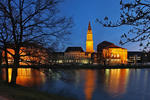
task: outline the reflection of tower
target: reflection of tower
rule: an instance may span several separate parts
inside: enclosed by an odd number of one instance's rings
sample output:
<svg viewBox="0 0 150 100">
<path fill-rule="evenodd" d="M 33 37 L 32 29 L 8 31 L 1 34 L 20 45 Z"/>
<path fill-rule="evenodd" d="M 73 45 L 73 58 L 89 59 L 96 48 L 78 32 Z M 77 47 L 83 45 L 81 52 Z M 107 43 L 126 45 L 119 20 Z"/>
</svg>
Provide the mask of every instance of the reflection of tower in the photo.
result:
<svg viewBox="0 0 150 100">
<path fill-rule="evenodd" d="M 84 89 L 85 93 L 85 96 L 86 100 L 92 100 L 92 96 L 95 88 L 95 83 L 96 77 L 95 79 L 96 75 L 95 77 L 95 71 L 91 70 L 93 71 L 89 70 L 88 70 L 86 71 L 85 82 L 85 91 Z"/>
<path fill-rule="evenodd" d="M 92 52 L 94 52 L 93 47 L 93 36 L 91 26 L 89 21 L 88 31 L 87 34 L 86 47 L 86 52 L 94 53 Z"/>
</svg>

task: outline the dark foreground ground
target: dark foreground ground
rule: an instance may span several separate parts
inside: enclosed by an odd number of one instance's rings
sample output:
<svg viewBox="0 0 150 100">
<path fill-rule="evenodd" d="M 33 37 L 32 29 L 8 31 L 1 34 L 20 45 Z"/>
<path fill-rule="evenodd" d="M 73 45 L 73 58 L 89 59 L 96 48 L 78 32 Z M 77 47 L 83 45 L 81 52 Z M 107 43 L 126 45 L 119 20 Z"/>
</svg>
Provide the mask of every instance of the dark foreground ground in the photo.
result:
<svg viewBox="0 0 150 100">
<path fill-rule="evenodd" d="M 2 99 L 3 100 L 74 100 L 70 98 L 67 98 L 60 96 L 52 94 L 44 93 L 46 92 L 41 92 L 31 88 L 28 88 L 17 85 L 11 85 L 0 80 L 0 100 Z"/>
</svg>

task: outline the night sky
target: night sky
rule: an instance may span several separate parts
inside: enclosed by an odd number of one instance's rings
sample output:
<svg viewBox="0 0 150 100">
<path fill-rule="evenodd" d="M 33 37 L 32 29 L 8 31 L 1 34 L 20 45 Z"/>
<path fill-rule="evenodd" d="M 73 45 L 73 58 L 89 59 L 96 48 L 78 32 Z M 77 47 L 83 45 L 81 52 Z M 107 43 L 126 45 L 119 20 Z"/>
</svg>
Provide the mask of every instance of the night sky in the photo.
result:
<svg viewBox="0 0 150 100">
<path fill-rule="evenodd" d="M 71 38 L 70 39 L 67 44 L 66 47 L 69 46 L 81 46 L 84 50 L 85 52 L 86 46 L 86 37 L 88 26 L 89 20 L 91 23 L 91 25 L 93 33 L 94 47 L 95 52 L 96 50 L 97 44 L 105 40 L 113 43 L 119 46 L 120 37 L 122 34 L 123 33 L 128 32 L 129 27 L 125 26 L 120 27 L 116 28 L 106 28 L 96 22 L 96 18 L 103 20 L 105 16 L 108 16 L 111 20 L 115 21 L 115 20 L 119 19 L 120 13 L 120 0 L 64 0 L 64 2 L 60 5 L 59 9 L 60 9 L 62 15 L 67 16 L 72 16 L 74 21 L 74 26 L 72 29 L 72 33 L 69 38 Z M 138 45 L 138 43 L 129 43 L 122 46 L 123 47 L 128 49 L 128 51 L 133 51 L 138 50 L 140 49 Z"/>
</svg>

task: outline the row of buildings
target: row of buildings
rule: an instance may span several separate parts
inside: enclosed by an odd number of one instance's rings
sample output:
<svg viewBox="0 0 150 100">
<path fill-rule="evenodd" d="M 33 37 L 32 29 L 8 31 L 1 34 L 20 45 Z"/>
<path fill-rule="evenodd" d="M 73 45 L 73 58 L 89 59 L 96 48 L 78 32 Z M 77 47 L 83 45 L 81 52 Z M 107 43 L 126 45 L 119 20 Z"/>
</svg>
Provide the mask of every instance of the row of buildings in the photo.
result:
<svg viewBox="0 0 150 100">
<path fill-rule="evenodd" d="M 97 52 L 90 53 L 88 52 L 84 52 L 82 48 L 83 47 L 69 47 L 64 51 L 66 52 L 58 52 L 52 53 L 50 62 L 52 63 L 50 64 L 95 64 L 110 65 L 114 65 L 131 64 L 146 64 L 150 61 L 148 60 L 150 56 L 148 54 L 150 53 L 146 53 L 138 51 L 126 51 L 128 50 L 115 45 L 112 43 L 105 41 L 104 41 L 98 45 L 97 48 Z M 102 49 L 100 47 L 105 44 L 112 44 L 108 46 L 107 46 Z"/>
<path fill-rule="evenodd" d="M 38 45 L 31 43 L 24 43 L 24 45 L 20 50 L 20 64 L 23 65 L 42 64 L 51 64 L 49 65 L 58 64 L 93 64 L 112 65 L 133 64 L 135 64 L 149 62 L 148 60 L 149 56 L 148 53 L 136 52 L 128 52 L 127 49 L 117 46 L 111 42 L 105 41 L 102 42 L 97 45 L 97 49 L 98 50 L 94 51 L 93 46 L 93 35 L 91 26 L 89 22 L 86 40 L 86 51 L 83 50 L 82 47 L 69 47 L 63 52 L 53 52 Z M 13 64 L 13 57 L 9 54 L 7 54 L 9 64 Z M 7 50 L 13 54 L 15 54 L 14 53 L 13 49 L 10 48 Z M 1 58 L 4 58 L 5 54 L 4 56 L 5 52 L 3 50 L 2 52 L 2 56 Z M 5 60 L 3 59 L 1 61 L 2 64 L 5 64 Z"/>
<path fill-rule="evenodd" d="M 91 26 L 89 21 L 87 34 L 86 41 L 86 51 L 83 51 L 82 47 L 69 47 L 64 51 L 66 52 L 57 52 L 53 54 L 52 53 L 51 63 L 54 64 L 102 64 L 106 65 L 107 64 L 111 65 L 118 64 L 127 64 L 127 49 L 117 46 L 112 43 L 105 41 L 102 42 L 97 45 L 97 51 L 94 51 L 93 46 L 93 35 Z"/>
<path fill-rule="evenodd" d="M 139 52 L 133 51 L 127 51 L 127 49 L 117 46 L 111 42 L 105 41 L 102 42 L 97 45 L 97 51 L 94 51 L 93 46 L 93 35 L 91 26 L 89 21 L 88 32 L 87 30 L 86 47 L 86 51 L 83 51 L 82 47 L 69 47 L 63 52 L 56 52 L 52 54 L 51 59 L 51 64 L 94 64 L 111 65 L 115 65 L 130 64 L 134 64 L 145 63 L 149 62 L 148 59 L 149 56 L 148 53 Z"/>
</svg>

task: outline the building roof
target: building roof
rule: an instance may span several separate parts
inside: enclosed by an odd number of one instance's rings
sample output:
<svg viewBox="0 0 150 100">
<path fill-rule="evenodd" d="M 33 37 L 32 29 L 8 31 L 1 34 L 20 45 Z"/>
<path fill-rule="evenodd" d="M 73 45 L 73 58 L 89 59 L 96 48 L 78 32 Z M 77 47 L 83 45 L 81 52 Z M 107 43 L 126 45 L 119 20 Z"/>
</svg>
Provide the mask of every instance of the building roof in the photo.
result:
<svg viewBox="0 0 150 100">
<path fill-rule="evenodd" d="M 106 47 L 103 48 L 123 48 L 118 46 L 117 46 L 113 44 L 114 45 L 110 45 Z"/>
<path fill-rule="evenodd" d="M 97 51 L 99 52 L 103 50 L 103 49 L 112 48 L 120 48 L 124 49 L 124 48 L 117 46 L 116 45 L 112 43 L 107 41 L 104 41 L 100 43 L 97 45 Z"/>
<path fill-rule="evenodd" d="M 83 47 L 68 47 L 65 52 L 73 52 L 77 51 L 78 52 L 84 52 L 82 48 Z"/>
<path fill-rule="evenodd" d="M 100 43 L 99 42 L 98 47 L 102 47 L 103 48 L 111 45 L 115 45 L 113 43 L 106 41 L 104 41 Z"/>
</svg>

